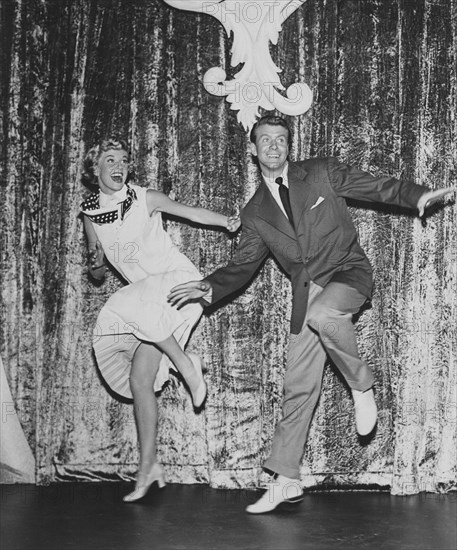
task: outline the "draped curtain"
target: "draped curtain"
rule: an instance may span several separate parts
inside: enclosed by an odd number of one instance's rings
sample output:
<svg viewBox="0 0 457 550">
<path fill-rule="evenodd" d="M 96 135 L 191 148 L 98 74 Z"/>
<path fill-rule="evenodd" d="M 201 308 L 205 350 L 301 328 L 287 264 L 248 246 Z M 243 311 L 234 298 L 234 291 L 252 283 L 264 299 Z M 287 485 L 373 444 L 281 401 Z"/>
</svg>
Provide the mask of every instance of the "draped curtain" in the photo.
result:
<svg viewBox="0 0 457 550">
<path fill-rule="evenodd" d="M 111 271 L 99 287 L 89 280 L 79 203 L 90 192 L 80 184 L 81 161 L 86 150 L 101 137 L 114 134 L 130 140 L 138 184 L 159 189 L 180 201 L 230 214 L 245 204 L 258 184 L 258 172 L 250 157 L 247 136 L 224 99 L 207 94 L 201 80 L 208 67 L 221 66 L 232 76 L 240 67 L 230 67 L 230 39 L 217 21 L 208 16 L 176 10 L 157 0 L 1 0 L 1 28 L 1 242 L 2 314 L 1 353 L 18 416 L 35 458 L 37 483 L 74 480 L 131 479 L 138 461 L 132 405 L 109 392 L 99 376 L 91 349 L 91 335 L 100 307 L 123 282 Z M 457 207 L 434 208 L 425 226 L 410 212 L 351 204 L 351 214 L 374 270 L 376 284 L 372 307 L 363 312 L 357 323 L 360 351 L 374 369 L 380 420 L 374 440 L 362 443 L 355 432 L 350 392 L 335 369 L 327 364 L 322 392 L 302 462 L 302 479 L 308 488 L 388 488 L 395 494 L 456 489 Z M 284 85 L 305 80 L 314 92 L 314 105 L 306 115 L 289 119 L 294 132 L 292 159 L 331 155 L 375 173 L 388 173 L 436 188 L 457 183 L 457 3 L 453 0 L 308 0 L 285 23 L 277 45 L 270 48 Z M 171 482 L 205 482 L 214 487 L 255 487 L 280 413 L 290 302 L 290 283 L 272 259 L 268 261 L 244 293 L 205 314 L 189 341 L 189 349 L 198 352 L 206 362 L 209 396 L 203 413 L 195 414 L 188 394 L 176 379 L 160 394 L 159 455 Z M 230 260 L 238 238 L 171 219 L 165 221 L 171 238 L 205 275 Z"/>
</svg>

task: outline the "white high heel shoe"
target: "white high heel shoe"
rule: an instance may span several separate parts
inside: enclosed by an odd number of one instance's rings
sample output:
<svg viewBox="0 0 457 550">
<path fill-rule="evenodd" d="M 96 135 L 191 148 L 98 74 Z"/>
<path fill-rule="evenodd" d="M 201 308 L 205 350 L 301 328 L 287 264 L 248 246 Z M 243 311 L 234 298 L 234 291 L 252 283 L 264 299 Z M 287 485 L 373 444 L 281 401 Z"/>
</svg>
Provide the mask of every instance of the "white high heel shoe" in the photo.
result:
<svg viewBox="0 0 457 550">
<path fill-rule="evenodd" d="M 206 398 L 207 394 L 207 386 L 205 381 L 203 377 L 202 368 L 202 364 L 201 360 L 197 355 L 189 353 L 188 355 L 192 362 L 196 370 L 199 377 L 199 384 L 197 388 L 193 391 L 189 388 L 191 394 L 194 407 L 198 409 L 202 406 Z"/>
<path fill-rule="evenodd" d="M 144 497 L 147 493 L 152 484 L 157 481 L 159 488 L 163 488 L 165 485 L 164 475 L 164 471 L 161 465 L 156 462 L 152 467 L 149 473 L 145 474 L 139 473 L 136 483 L 135 490 L 123 497 L 123 502 L 133 502 L 138 500 Z"/>
</svg>

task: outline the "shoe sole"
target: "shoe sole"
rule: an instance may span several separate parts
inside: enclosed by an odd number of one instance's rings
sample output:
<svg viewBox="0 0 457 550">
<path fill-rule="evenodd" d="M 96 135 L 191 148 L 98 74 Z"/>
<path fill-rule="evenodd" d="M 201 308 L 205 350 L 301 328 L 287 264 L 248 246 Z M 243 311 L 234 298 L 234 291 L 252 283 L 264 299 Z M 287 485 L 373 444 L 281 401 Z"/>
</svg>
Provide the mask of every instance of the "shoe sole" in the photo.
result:
<svg viewBox="0 0 457 550">
<path fill-rule="evenodd" d="M 288 499 L 287 498 L 284 502 L 288 503 L 292 503 L 292 504 L 300 502 L 304 500 L 304 494 L 302 494 L 302 495 Z"/>
<path fill-rule="evenodd" d="M 302 494 L 302 495 L 288 499 L 286 499 L 278 503 L 277 505 L 270 509 L 261 511 L 249 511 L 247 506 L 246 511 L 247 513 L 257 515 L 264 514 L 272 512 L 282 505 L 285 504 L 296 504 L 304 500 L 304 494 Z"/>
</svg>

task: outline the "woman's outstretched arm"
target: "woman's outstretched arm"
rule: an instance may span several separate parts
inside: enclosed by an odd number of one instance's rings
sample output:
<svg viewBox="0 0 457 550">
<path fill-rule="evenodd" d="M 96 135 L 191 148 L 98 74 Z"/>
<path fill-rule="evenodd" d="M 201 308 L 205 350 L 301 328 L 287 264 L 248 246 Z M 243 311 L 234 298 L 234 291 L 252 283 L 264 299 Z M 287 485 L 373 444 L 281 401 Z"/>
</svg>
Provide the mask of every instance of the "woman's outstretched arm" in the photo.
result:
<svg viewBox="0 0 457 550">
<path fill-rule="evenodd" d="M 238 216 L 226 216 L 204 208 L 185 205 L 171 199 L 161 192 L 150 189 L 147 192 L 147 202 L 149 214 L 152 214 L 153 211 L 160 211 L 204 225 L 220 226 L 225 228 L 232 232 L 236 231 L 240 226 L 241 222 Z"/>
</svg>

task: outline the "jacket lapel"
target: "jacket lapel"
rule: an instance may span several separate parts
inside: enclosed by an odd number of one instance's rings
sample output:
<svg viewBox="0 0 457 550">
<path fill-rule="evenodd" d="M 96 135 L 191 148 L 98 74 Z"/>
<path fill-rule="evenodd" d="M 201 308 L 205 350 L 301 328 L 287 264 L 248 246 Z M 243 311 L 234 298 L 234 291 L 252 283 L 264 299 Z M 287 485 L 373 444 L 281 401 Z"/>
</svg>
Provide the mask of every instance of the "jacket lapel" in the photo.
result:
<svg viewBox="0 0 457 550">
<path fill-rule="evenodd" d="M 313 205 L 308 204 L 310 197 L 308 186 L 304 181 L 307 174 L 306 170 L 295 163 L 289 163 L 288 172 L 289 193 L 294 222 L 296 228 L 297 230 L 303 213 Z"/>
<path fill-rule="evenodd" d="M 261 184 L 262 195 L 259 199 L 257 215 L 275 229 L 294 239 L 296 238 L 295 232 L 289 221 L 275 201 L 263 180 L 263 178 Z"/>
</svg>

